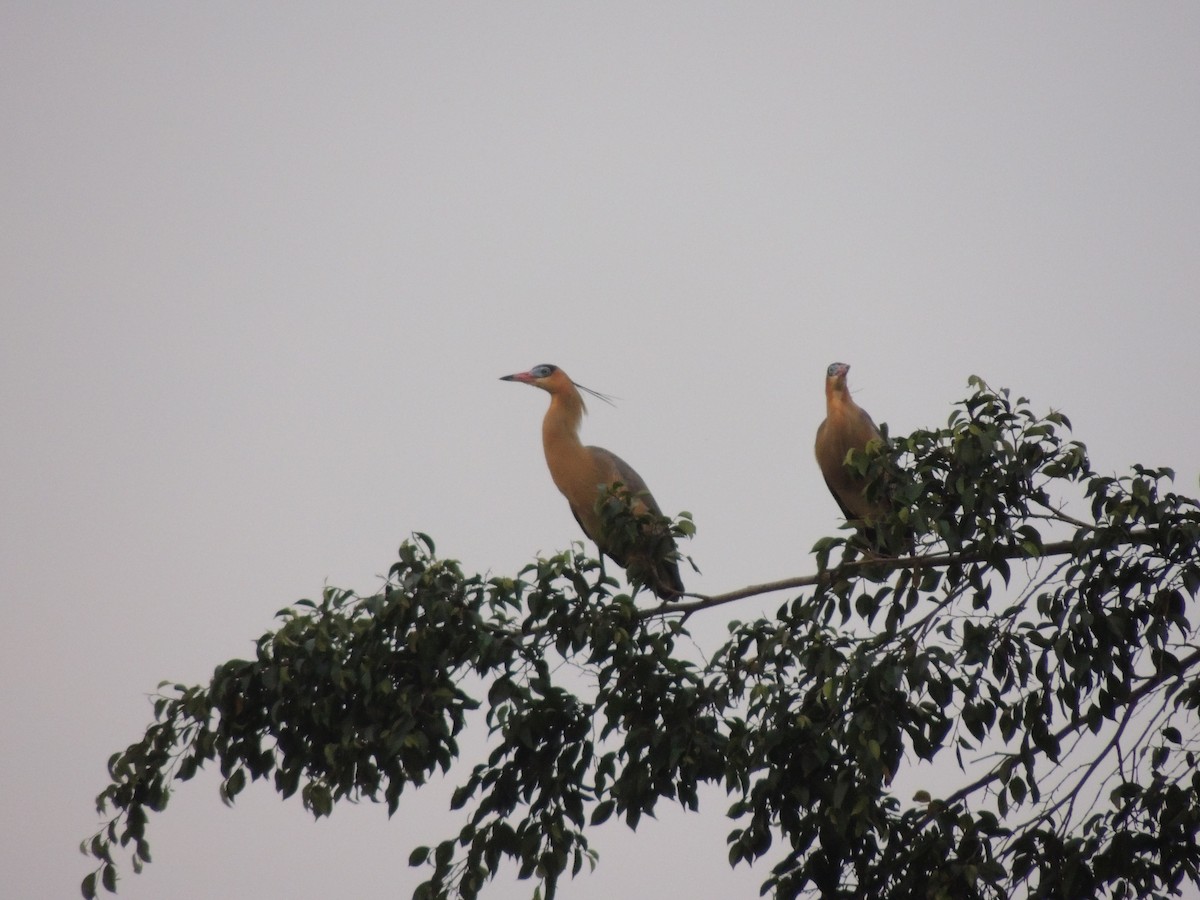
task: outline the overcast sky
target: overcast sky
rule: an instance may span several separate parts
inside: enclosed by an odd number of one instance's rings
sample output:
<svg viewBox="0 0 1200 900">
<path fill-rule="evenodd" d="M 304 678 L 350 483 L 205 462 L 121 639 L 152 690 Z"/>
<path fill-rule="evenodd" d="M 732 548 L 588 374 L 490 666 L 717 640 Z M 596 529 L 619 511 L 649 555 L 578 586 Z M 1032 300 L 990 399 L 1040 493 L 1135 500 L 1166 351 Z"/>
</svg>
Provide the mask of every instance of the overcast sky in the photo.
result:
<svg viewBox="0 0 1200 900">
<path fill-rule="evenodd" d="M 468 570 L 513 574 L 537 553 L 564 549 L 581 534 L 545 470 L 538 432 L 546 395 L 497 378 L 548 361 L 621 402 L 594 405 L 582 435 L 637 467 L 666 511 L 691 510 L 699 528 L 689 589 L 710 593 L 814 570 L 809 548 L 841 521 L 811 457 L 827 363 L 847 361 L 857 401 L 895 432 L 942 424 L 973 373 L 1068 415 L 1101 471 L 1122 472 L 1135 462 L 1176 467 L 1179 491 L 1199 494 L 1200 6 L 1194 3 L 819 4 L 67 3 L 0 2 L 0 427 L 4 822 L 0 869 L 11 897 L 71 897 L 90 865 L 74 848 L 98 826 L 93 807 L 109 755 L 142 735 L 159 680 L 204 681 L 221 660 L 247 655 L 278 609 L 329 584 L 372 591 L 406 534 L 425 530 Z M 212 775 L 181 786 L 148 831 L 155 861 L 140 877 L 123 868 L 123 898 L 407 897 L 421 877 L 405 864 L 410 848 L 457 832 L 443 793 L 412 794 L 391 821 L 378 806 L 343 807 L 321 823 L 258 784 L 225 809 Z M 631 835 L 616 823 L 595 833 L 600 869 L 564 887 L 570 899 L 655 896 L 668 886 L 695 898 L 754 897 L 768 869 L 727 869 L 725 796 L 710 792 L 701 817 L 664 812 Z M 779 605 L 779 596 L 719 609 L 690 623 L 702 640 Z M 501 879 L 488 897 L 528 897 L 531 886 Z"/>
</svg>

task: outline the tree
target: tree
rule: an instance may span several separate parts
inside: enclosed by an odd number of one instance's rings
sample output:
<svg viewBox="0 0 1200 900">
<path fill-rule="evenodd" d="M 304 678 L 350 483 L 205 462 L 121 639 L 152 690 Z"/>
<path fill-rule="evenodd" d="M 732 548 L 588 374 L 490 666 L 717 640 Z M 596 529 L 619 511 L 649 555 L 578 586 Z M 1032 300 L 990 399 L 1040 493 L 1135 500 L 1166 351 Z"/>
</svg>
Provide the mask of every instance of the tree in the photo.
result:
<svg viewBox="0 0 1200 900">
<path fill-rule="evenodd" d="M 454 767 L 471 710 L 485 708 L 490 756 L 461 777 L 451 805 L 465 812 L 462 832 L 411 853 L 410 864 L 429 869 L 416 898 L 476 897 L 506 858 L 549 899 L 564 876 L 595 862 L 586 829 L 617 815 L 632 829 L 663 800 L 696 810 L 702 784 L 722 786 L 732 798 L 728 852 L 731 865 L 769 859 L 763 890 L 779 897 L 1165 897 L 1200 879 L 1200 776 L 1196 768 L 1200 687 L 1195 600 L 1200 581 L 1200 504 L 1167 490 L 1172 471 L 1137 466 L 1124 478 L 1096 474 L 1064 415 L 1044 416 L 975 379 L 943 429 L 923 431 L 850 457 L 874 496 L 892 498 L 891 527 L 923 535 L 916 556 L 879 556 L 852 529 L 816 544 L 817 574 L 681 602 L 639 607 L 582 547 L 531 563 L 514 578 L 467 575 L 420 533 L 402 546 L 384 590 L 368 597 L 335 588 L 279 612 L 279 627 L 259 638 L 255 659 L 225 661 L 207 686 L 161 685 L 146 736 L 109 760 L 112 783 L 98 796 L 98 810 L 111 817 L 82 849 L 99 862 L 82 886 L 85 897 L 115 888 L 117 847 L 131 846 L 134 870 L 149 860 L 147 813 L 165 808 L 173 784 L 216 762 L 229 802 L 252 780 L 271 778 L 282 797 L 298 792 L 315 817 L 329 815 L 338 800 L 369 798 L 396 812 L 405 790 Z M 729 639 L 706 660 L 689 655 L 687 621 L 768 591 L 787 595 L 773 617 L 729 624 Z M 893 772 L 925 761 L 963 773 L 959 786 L 900 799 L 889 790 Z M 613 532 L 691 534 L 690 518 L 641 522 L 611 496 L 600 504 Z"/>
</svg>

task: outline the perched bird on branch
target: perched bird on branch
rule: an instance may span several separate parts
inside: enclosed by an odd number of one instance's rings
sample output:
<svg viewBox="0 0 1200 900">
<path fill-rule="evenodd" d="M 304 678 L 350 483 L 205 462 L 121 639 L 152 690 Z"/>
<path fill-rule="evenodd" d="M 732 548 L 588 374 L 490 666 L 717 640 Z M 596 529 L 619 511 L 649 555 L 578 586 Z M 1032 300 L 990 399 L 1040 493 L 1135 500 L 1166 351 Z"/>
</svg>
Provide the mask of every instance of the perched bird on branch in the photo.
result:
<svg viewBox="0 0 1200 900">
<path fill-rule="evenodd" d="M 578 432 L 586 409 L 581 390 L 607 402 L 610 398 L 575 383 L 557 365 L 541 364 L 526 372 L 503 376 L 501 380 L 520 382 L 540 388 L 550 394 L 550 404 L 542 423 L 543 447 L 548 468 L 555 484 L 568 501 L 571 511 L 586 535 L 596 544 L 600 551 L 628 570 L 639 574 L 654 593 L 662 599 L 672 599 L 684 591 L 677 563 L 671 556 L 675 549 L 674 541 L 664 527 L 651 533 L 644 529 L 626 546 L 618 546 L 611 533 L 605 533 L 604 518 L 597 510 L 597 502 L 612 485 L 620 483 L 630 492 L 631 512 L 636 516 L 652 515 L 661 518 L 661 511 L 643 480 L 634 469 L 614 454 L 602 448 L 582 445 Z M 666 541 L 666 555 L 651 553 L 651 544 Z"/>
<path fill-rule="evenodd" d="M 870 501 L 865 494 L 867 480 L 846 465 L 847 454 L 852 449 L 863 453 L 871 441 L 882 441 L 881 433 L 869 414 L 851 398 L 846 379 L 850 366 L 836 361 L 828 366 L 825 381 L 826 417 L 816 432 L 815 455 L 827 486 L 848 521 L 858 523 L 873 544 L 878 544 L 879 533 L 875 526 L 889 515 L 892 506 L 886 499 Z M 910 532 L 900 536 L 904 549 L 911 551 L 914 539 Z"/>
</svg>

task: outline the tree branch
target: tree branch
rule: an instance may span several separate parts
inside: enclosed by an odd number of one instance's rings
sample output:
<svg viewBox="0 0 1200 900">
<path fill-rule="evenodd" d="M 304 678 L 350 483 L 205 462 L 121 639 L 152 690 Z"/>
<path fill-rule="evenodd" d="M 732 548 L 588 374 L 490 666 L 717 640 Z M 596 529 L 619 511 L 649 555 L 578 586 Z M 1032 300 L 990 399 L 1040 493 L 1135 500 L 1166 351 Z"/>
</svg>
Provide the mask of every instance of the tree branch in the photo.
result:
<svg viewBox="0 0 1200 900">
<path fill-rule="evenodd" d="M 684 596 L 698 598 L 693 602 L 667 601 L 660 605 L 640 612 L 639 617 L 644 619 L 673 613 L 690 613 L 751 597 L 796 588 L 829 584 L 835 576 L 855 574 L 865 568 L 908 569 L 943 567 L 958 563 L 990 562 L 996 559 L 1040 559 L 1077 553 L 1081 550 L 1075 539 L 1044 543 L 1039 554 L 1030 554 L 1024 546 L 1012 546 L 986 551 L 980 550 L 894 557 L 874 557 L 846 562 L 834 568 L 823 570 L 811 575 L 794 577 L 745 587 L 716 595 L 688 594 Z M 1156 536 L 1149 530 L 1134 530 L 1113 544 L 1119 546 L 1141 543 Z"/>
<path fill-rule="evenodd" d="M 1200 650 L 1197 650 L 1180 661 L 1180 666 L 1177 672 L 1163 673 L 1148 680 L 1135 690 L 1130 693 L 1124 704 L 1125 708 L 1135 706 L 1139 701 L 1173 679 L 1180 678 L 1190 668 L 1200 663 Z M 1004 763 L 1002 761 L 974 782 L 961 788 L 939 802 L 947 806 L 964 799 L 980 789 L 998 780 L 1000 770 Z M 1086 718 L 1076 718 L 1053 735 L 1056 742 L 1087 724 Z M 1004 754 L 1006 758 L 1013 754 Z"/>
</svg>

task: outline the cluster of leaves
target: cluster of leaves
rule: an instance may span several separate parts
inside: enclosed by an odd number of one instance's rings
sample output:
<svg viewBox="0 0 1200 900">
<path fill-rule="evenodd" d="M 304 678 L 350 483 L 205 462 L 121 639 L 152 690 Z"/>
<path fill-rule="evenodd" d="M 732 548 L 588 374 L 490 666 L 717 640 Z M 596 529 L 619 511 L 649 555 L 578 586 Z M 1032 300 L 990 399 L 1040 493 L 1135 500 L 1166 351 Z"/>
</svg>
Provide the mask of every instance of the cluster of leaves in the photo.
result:
<svg viewBox="0 0 1200 900">
<path fill-rule="evenodd" d="M 773 857 L 764 889 L 778 896 L 985 897 L 1166 896 L 1185 880 L 1200 882 L 1200 778 L 1195 771 L 1200 683 L 1194 605 L 1200 582 L 1200 506 L 1165 489 L 1170 472 L 1137 468 L 1124 479 L 1096 475 L 1081 444 L 1064 439 L 1065 417 L 1033 415 L 1027 404 L 977 382 L 943 429 L 916 433 L 850 460 L 896 508 L 885 529 L 923 536 L 917 556 L 878 557 L 853 533 L 817 543 L 817 575 L 719 596 L 641 608 L 580 549 L 534 562 L 513 579 L 467 576 L 420 534 L 403 546 L 384 591 L 368 598 L 337 590 L 280 612 L 281 626 L 260 638 L 255 659 L 225 662 L 207 686 L 163 685 L 147 735 L 109 761 L 112 782 L 97 800 L 110 819 L 82 849 L 100 862 L 82 886 L 86 897 L 115 886 L 114 848 L 132 845 L 134 870 L 148 860 L 147 813 L 165 808 L 172 784 L 215 762 L 230 802 L 250 780 L 271 778 L 283 797 L 298 792 L 314 816 L 328 815 L 339 799 L 373 799 L 396 811 L 405 788 L 453 767 L 470 709 L 486 706 L 488 757 L 462 778 L 451 802 L 466 818 L 459 834 L 411 852 L 410 863 L 428 869 L 416 898 L 476 897 L 507 859 L 549 899 L 563 877 L 595 863 L 586 829 L 619 815 L 632 829 L 664 799 L 695 811 L 705 783 L 729 792 L 731 865 Z M 799 591 L 770 618 L 729 624 L 729 639 L 707 660 L 697 660 L 684 623 L 687 617 L 769 589 Z M 611 530 L 684 537 L 691 519 L 646 521 L 609 497 L 602 501 Z M 937 761 L 939 783 L 905 804 L 888 789 L 901 767 Z M 1088 519 L 1074 518 L 1056 506 L 1070 488 L 1091 508 Z M 947 784 L 946 767 L 962 770 L 960 784 Z"/>
<path fill-rule="evenodd" d="M 780 608 L 775 618 L 737 627 L 719 658 L 750 702 L 746 734 L 767 742 L 758 782 L 733 811 L 750 819 L 734 841 L 735 859 L 761 856 L 777 827 L 790 843 L 767 885 L 784 897 L 815 886 L 823 896 L 1008 896 L 1020 883 L 1039 896 L 1153 896 L 1199 876 L 1200 780 L 1194 773 L 1197 730 L 1195 626 L 1187 615 L 1200 583 L 1200 509 L 1194 501 L 1160 489 L 1172 473 L 1143 469 L 1121 480 L 1092 472 L 1083 445 L 1062 439 L 1066 418 L 1053 413 L 1043 418 L 980 383 L 943 430 L 915 432 L 885 452 L 851 460 L 897 505 L 895 520 L 923 535 L 932 552 L 886 571 L 878 559 L 851 563 L 856 541 L 833 537 L 817 544 L 823 568 L 833 552 L 843 554 L 814 592 Z M 882 789 L 904 757 L 933 761 L 952 752 L 960 768 L 990 760 L 982 774 L 942 797 L 919 794 L 923 805 L 905 810 Z M 1076 520 L 1055 507 L 1050 488 L 1056 481 L 1091 499 L 1091 522 Z M 847 633 L 855 624 L 872 626 L 873 634 Z M 1136 732 L 1126 727 L 1137 715 L 1144 723 Z M 1019 561 L 1025 576 L 1013 578 L 1013 561 Z M 1106 784 L 1108 804 L 1094 802 Z"/>
<path fill-rule="evenodd" d="M 680 557 L 676 541 L 692 537 L 696 531 L 689 512 L 683 512 L 673 521 L 661 515 L 648 491 L 634 492 L 620 482 L 614 482 L 602 491 L 595 504 L 604 537 L 605 553 L 624 568 L 629 582 L 636 587 L 647 587 L 661 597 L 672 597 L 672 587 L 664 569 L 664 564 L 677 565 Z M 687 561 L 695 570 L 695 563 L 688 556 Z"/>
</svg>

